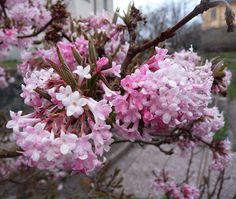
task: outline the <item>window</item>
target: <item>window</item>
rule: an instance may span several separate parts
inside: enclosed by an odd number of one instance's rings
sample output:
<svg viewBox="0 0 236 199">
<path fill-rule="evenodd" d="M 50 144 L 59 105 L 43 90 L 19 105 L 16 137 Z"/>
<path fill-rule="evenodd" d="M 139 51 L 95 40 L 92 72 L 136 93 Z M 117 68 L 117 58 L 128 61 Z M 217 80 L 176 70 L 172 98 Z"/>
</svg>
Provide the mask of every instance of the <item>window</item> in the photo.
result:
<svg viewBox="0 0 236 199">
<path fill-rule="evenodd" d="M 211 11 L 211 20 L 216 20 L 217 16 L 217 11 L 214 7 Z"/>
<path fill-rule="evenodd" d="M 104 10 L 108 10 L 107 5 L 107 0 L 102 1 L 105 3 L 103 3 L 104 7 Z"/>
</svg>

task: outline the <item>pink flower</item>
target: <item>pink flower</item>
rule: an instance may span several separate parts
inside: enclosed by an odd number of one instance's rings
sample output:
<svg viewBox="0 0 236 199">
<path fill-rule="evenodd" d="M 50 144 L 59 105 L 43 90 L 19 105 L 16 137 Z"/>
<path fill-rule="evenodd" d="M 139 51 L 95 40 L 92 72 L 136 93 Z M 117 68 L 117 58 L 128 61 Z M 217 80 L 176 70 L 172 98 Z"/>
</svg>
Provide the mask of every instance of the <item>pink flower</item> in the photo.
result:
<svg viewBox="0 0 236 199">
<path fill-rule="evenodd" d="M 102 67 L 106 65 L 109 61 L 108 58 L 104 57 L 100 58 L 99 59 L 96 63 L 97 67 L 97 71 L 101 71 Z"/>
<path fill-rule="evenodd" d="M 106 100 L 102 100 L 98 102 L 96 101 L 91 98 L 89 98 L 87 104 L 91 112 L 92 112 L 95 119 L 95 122 L 98 123 L 105 122 L 106 118 L 108 117 L 111 111 L 111 109 L 110 105 L 108 105 Z"/>
</svg>

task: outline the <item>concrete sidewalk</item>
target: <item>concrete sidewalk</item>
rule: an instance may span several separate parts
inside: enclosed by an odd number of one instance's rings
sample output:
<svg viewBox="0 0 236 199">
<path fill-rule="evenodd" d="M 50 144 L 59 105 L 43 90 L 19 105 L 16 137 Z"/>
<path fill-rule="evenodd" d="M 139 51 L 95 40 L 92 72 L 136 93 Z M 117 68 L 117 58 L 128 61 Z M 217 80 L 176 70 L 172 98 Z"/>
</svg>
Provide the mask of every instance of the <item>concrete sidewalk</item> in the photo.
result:
<svg viewBox="0 0 236 199">
<path fill-rule="evenodd" d="M 137 198 L 147 199 L 148 197 L 156 199 L 160 198 L 160 193 L 157 193 L 154 189 L 152 183 L 154 179 L 153 171 L 158 171 L 165 167 L 176 180 L 176 182 L 182 182 L 184 179 L 188 164 L 188 159 L 180 157 L 180 154 L 178 150 L 176 155 L 170 156 L 165 155 L 160 152 L 158 148 L 152 146 L 148 146 L 144 148 L 137 145 L 133 145 L 126 154 L 119 158 L 119 159 L 113 166 L 113 168 L 117 167 L 121 169 L 124 179 L 123 184 L 126 194 L 134 194 Z M 230 180 L 225 181 L 222 193 L 220 198 L 225 199 L 233 199 L 236 193 L 236 154 L 234 154 L 231 163 L 226 171 L 225 177 L 230 177 Z M 198 176 L 199 172 L 200 165 L 202 165 L 202 160 L 207 162 L 211 161 L 210 154 L 207 149 L 202 151 L 204 152 L 200 152 L 194 156 L 192 164 L 193 165 L 191 171 L 192 177 L 190 183 L 195 184 L 199 180 L 198 178 L 203 176 Z M 216 181 L 217 173 L 212 171 L 211 178 L 211 182 L 212 184 Z"/>
</svg>

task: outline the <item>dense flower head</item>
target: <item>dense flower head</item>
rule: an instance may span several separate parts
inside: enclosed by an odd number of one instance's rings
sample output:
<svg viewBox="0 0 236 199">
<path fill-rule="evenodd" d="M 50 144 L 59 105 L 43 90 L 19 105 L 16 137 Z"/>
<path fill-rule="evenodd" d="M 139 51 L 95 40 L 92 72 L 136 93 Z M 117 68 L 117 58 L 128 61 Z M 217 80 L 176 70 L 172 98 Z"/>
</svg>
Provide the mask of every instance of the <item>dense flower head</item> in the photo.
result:
<svg viewBox="0 0 236 199">
<path fill-rule="evenodd" d="M 215 157 L 213 157 L 213 165 L 217 165 L 222 168 L 226 166 L 229 161 L 229 149 L 222 147 L 221 152 L 224 148 L 225 152 L 220 154 L 216 152 L 219 148 L 212 146 L 217 144 L 214 139 L 214 135 L 224 126 L 224 118 L 222 113 L 215 107 L 209 108 L 212 98 L 212 89 L 214 79 L 212 69 L 212 63 L 207 61 L 200 66 L 201 61 L 199 56 L 190 49 L 190 51 L 182 51 L 173 55 L 168 55 L 166 49 L 156 48 L 156 54 L 138 68 L 130 75 L 121 80 L 122 92 L 118 93 L 111 90 L 103 84 L 102 87 L 105 92 L 105 98 L 112 102 L 116 116 L 114 127 L 116 134 L 120 137 L 131 141 L 142 140 L 151 140 L 159 136 L 172 136 L 179 134 L 178 140 L 176 142 L 178 146 L 181 150 L 183 155 L 190 149 L 203 142 L 208 143 Z M 222 162 L 225 156 L 226 161 Z"/>
<path fill-rule="evenodd" d="M 110 149 L 110 145 L 112 141 L 111 127 L 106 121 L 112 110 L 110 105 L 106 99 L 95 99 L 87 95 L 86 87 L 93 74 L 102 76 L 104 70 L 102 66 L 93 69 L 89 66 L 80 65 L 68 68 L 71 77 L 76 83 L 76 88 L 69 84 L 72 80 L 67 79 L 60 73 L 56 73 L 55 69 L 49 68 L 41 69 L 36 68 L 29 73 L 26 73 L 22 87 L 22 96 L 26 105 L 33 107 L 34 111 L 27 115 L 22 115 L 21 111 L 16 113 L 11 112 L 11 119 L 6 126 L 13 129 L 17 144 L 22 148 L 24 157 L 28 160 L 28 165 L 43 169 L 59 168 L 60 169 L 70 169 L 83 172 L 89 172 L 99 168 L 104 159 L 103 154 Z M 71 54 L 72 49 L 68 47 L 68 51 L 60 52 L 67 62 L 70 49 Z M 57 67 L 61 67 L 59 62 L 54 60 Z M 112 75 L 111 71 L 103 75 Z M 75 64 L 69 60 L 68 65 Z M 55 56 L 59 56 L 57 53 Z M 104 64 L 107 65 L 106 61 Z"/>
<path fill-rule="evenodd" d="M 93 35 L 100 35 L 104 38 L 105 42 L 104 50 L 106 55 L 109 55 L 113 57 L 113 60 L 120 64 L 121 63 L 122 63 L 128 51 L 129 45 L 129 43 L 125 41 L 125 35 L 123 27 L 122 29 L 122 24 L 116 24 L 112 22 L 112 18 L 107 12 L 103 12 L 97 15 L 92 15 L 87 18 L 83 19 L 81 19 L 80 24 L 81 27 L 83 31 L 87 33 L 87 32 Z"/>
<path fill-rule="evenodd" d="M 147 132 L 152 135 L 164 132 L 167 132 L 175 128 L 181 128 L 198 119 L 203 115 L 203 111 L 211 101 L 211 88 L 213 80 L 211 69 L 211 63 L 207 62 L 202 66 L 195 65 L 194 62 L 188 62 L 179 58 L 182 56 L 168 56 L 166 50 L 157 49 L 157 54 L 139 68 L 132 74 L 127 76 L 121 81 L 121 85 L 125 91 L 123 95 L 117 95 L 112 102 L 114 106 L 117 117 L 116 116 L 118 126 L 130 126 L 130 128 L 135 128 L 136 132 L 140 137 L 143 133 Z M 139 124 L 143 124 L 143 132 L 138 131 Z"/>
<path fill-rule="evenodd" d="M 84 61 L 89 65 L 89 41 L 91 39 L 84 35 L 85 33 L 90 35 L 97 49 L 101 49 L 98 53 L 98 57 L 102 58 L 105 57 L 109 57 L 112 61 L 112 65 L 113 67 L 109 70 L 103 72 L 106 73 L 113 73 L 120 78 L 120 68 L 121 64 L 125 58 L 128 51 L 129 45 L 125 40 L 125 34 L 121 24 L 117 24 L 113 23 L 111 17 L 105 12 L 100 15 L 96 16 L 91 16 L 87 18 L 83 18 L 78 21 L 78 25 L 83 32 L 78 32 L 78 33 L 69 31 L 68 35 L 71 34 L 72 42 L 70 42 L 63 40 L 57 43 L 58 48 L 60 49 L 71 70 L 74 70 L 77 65 L 72 52 L 71 49 L 72 48 L 76 49 L 84 59 Z M 45 65 L 41 62 L 49 59 L 58 64 L 59 60 L 56 54 L 56 48 L 51 48 L 46 50 L 42 49 L 32 52 L 25 52 L 21 54 L 23 62 L 18 66 L 18 72 L 24 76 L 27 72 L 31 71 L 36 68 L 41 68 Z M 22 46 L 27 43 L 27 39 L 22 39 L 17 43 L 21 42 Z M 99 71 L 100 70 L 99 61 L 97 65 Z"/>
<path fill-rule="evenodd" d="M 60 63 L 57 53 L 56 47 L 54 47 L 47 50 L 42 49 L 34 52 L 25 52 L 22 54 L 22 58 L 23 62 L 22 63 L 18 65 L 18 72 L 24 76 L 27 72 L 33 71 L 35 69 L 39 69 L 45 67 L 45 63 L 47 59 L 49 59 L 55 63 L 59 65 Z M 86 57 L 88 54 L 88 41 L 81 37 L 81 38 L 76 39 L 76 41 L 71 43 L 67 42 L 58 42 L 57 45 L 71 70 L 74 70 L 78 64 L 77 63 L 74 57 L 72 52 L 72 48 L 76 48 L 81 55 L 81 56 Z"/>
</svg>

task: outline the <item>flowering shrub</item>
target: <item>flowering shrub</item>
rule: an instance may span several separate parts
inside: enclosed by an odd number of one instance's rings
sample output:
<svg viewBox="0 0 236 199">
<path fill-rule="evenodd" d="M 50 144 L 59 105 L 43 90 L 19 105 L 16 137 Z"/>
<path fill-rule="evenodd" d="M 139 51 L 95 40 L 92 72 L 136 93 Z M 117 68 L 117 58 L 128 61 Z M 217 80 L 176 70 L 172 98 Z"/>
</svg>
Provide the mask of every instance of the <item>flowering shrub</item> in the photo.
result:
<svg viewBox="0 0 236 199">
<path fill-rule="evenodd" d="M 214 168 L 223 169 L 228 161 L 228 148 L 219 142 L 215 143 L 214 134 L 224 126 L 223 116 L 216 107 L 209 108 L 213 83 L 212 63 L 206 61 L 204 65 L 200 66 L 200 58 L 193 51 L 176 53 L 172 55 L 168 55 L 165 49 L 156 48 L 156 54 L 138 68 L 131 74 L 122 79 L 120 90 L 112 90 L 107 79 L 111 76 L 120 76 L 120 66 L 114 62 L 110 63 L 108 58 L 102 57 L 90 65 L 79 60 L 76 67 L 76 55 L 81 56 L 73 45 L 68 48 L 63 48 L 63 53 L 67 59 L 65 60 L 60 50 L 62 43 L 57 48 L 56 63 L 46 58 L 45 63 L 48 69 L 35 69 L 24 77 L 24 85 L 22 85 L 22 96 L 26 105 L 34 107 L 34 112 L 28 115 L 22 115 L 22 112 L 15 113 L 11 112 L 12 120 L 8 122 L 7 127 L 12 128 L 15 134 L 17 144 L 22 148 L 25 156 L 29 158 L 29 165 L 44 168 L 58 167 L 63 169 L 70 168 L 87 172 L 99 167 L 104 156 L 104 151 L 108 151 L 112 142 L 112 132 L 119 137 L 132 141 L 152 141 L 158 139 L 162 136 L 174 136 L 177 140 L 163 140 L 167 143 L 177 143 L 181 149 L 185 150 L 198 144 L 206 142 L 215 146 L 211 148 L 214 154 Z M 89 49 L 89 41 L 84 49 Z M 86 56 L 90 52 L 82 50 Z M 93 81 L 95 77 L 98 81 Z"/>
<path fill-rule="evenodd" d="M 11 119 L 6 126 L 13 131 L 14 138 L 26 165 L 40 169 L 56 169 L 87 173 L 100 169 L 106 159 L 106 154 L 114 143 L 130 142 L 148 144 L 159 147 L 163 144 L 171 144 L 176 145 L 185 153 L 191 149 L 200 145 L 206 145 L 213 153 L 212 168 L 223 171 L 230 159 L 229 142 L 227 138 L 218 139 L 219 130 L 224 126 L 223 114 L 219 112 L 218 108 L 210 106 L 213 94 L 224 95 L 230 82 L 231 74 L 225 67 L 224 63 L 218 60 L 205 61 L 191 49 L 168 54 L 168 50 L 156 47 L 160 42 L 171 37 L 176 30 L 175 26 L 154 40 L 138 46 L 134 30 L 139 22 L 145 20 L 140 11 L 132 5 L 123 18 L 124 24 L 117 24 L 118 13 L 114 15 L 112 20 L 104 13 L 97 17 L 92 16 L 86 19 L 72 20 L 67 35 L 61 26 L 59 32 L 64 36 L 65 40 L 53 29 L 46 33 L 45 41 L 49 43 L 48 48 L 44 48 L 22 54 L 22 62 L 17 69 L 24 79 L 21 96 L 27 106 L 32 108 L 31 113 L 24 115 L 22 111 L 10 112 Z M 2 46 L 8 50 L 11 45 L 25 46 L 27 40 L 17 37 L 19 33 L 27 33 L 36 24 L 40 26 L 50 19 L 49 14 L 40 1 L 36 1 L 32 4 L 27 1 L 21 1 L 14 4 L 7 0 L 4 4 L 7 14 L 2 20 L 8 22 L 6 17 L 10 17 L 15 23 L 10 24 L 8 29 L 2 29 Z M 162 176 L 155 181 L 156 189 L 163 189 L 169 198 L 199 198 L 199 193 L 197 189 L 186 184 L 178 185 Z M 60 2 L 53 7 L 52 18 L 59 17 L 65 19 L 67 14 Z M 206 6 L 202 1 L 193 12 L 193 17 L 206 10 Z M 155 46 L 155 52 L 143 54 L 141 53 L 146 50 Z M 25 8 L 29 11 L 26 17 L 22 12 Z M 217 5 L 208 2 L 210 8 Z M 187 22 L 183 20 L 179 23 L 183 25 Z M 53 46 L 52 41 L 57 42 L 56 46 Z M 6 52 L 0 50 L 2 55 Z M 231 20 L 226 22 L 231 25 Z M 129 35 L 129 41 L 125 40 Z M 53 24 L 54 29 L 57 24 Z"/>
</svg>

